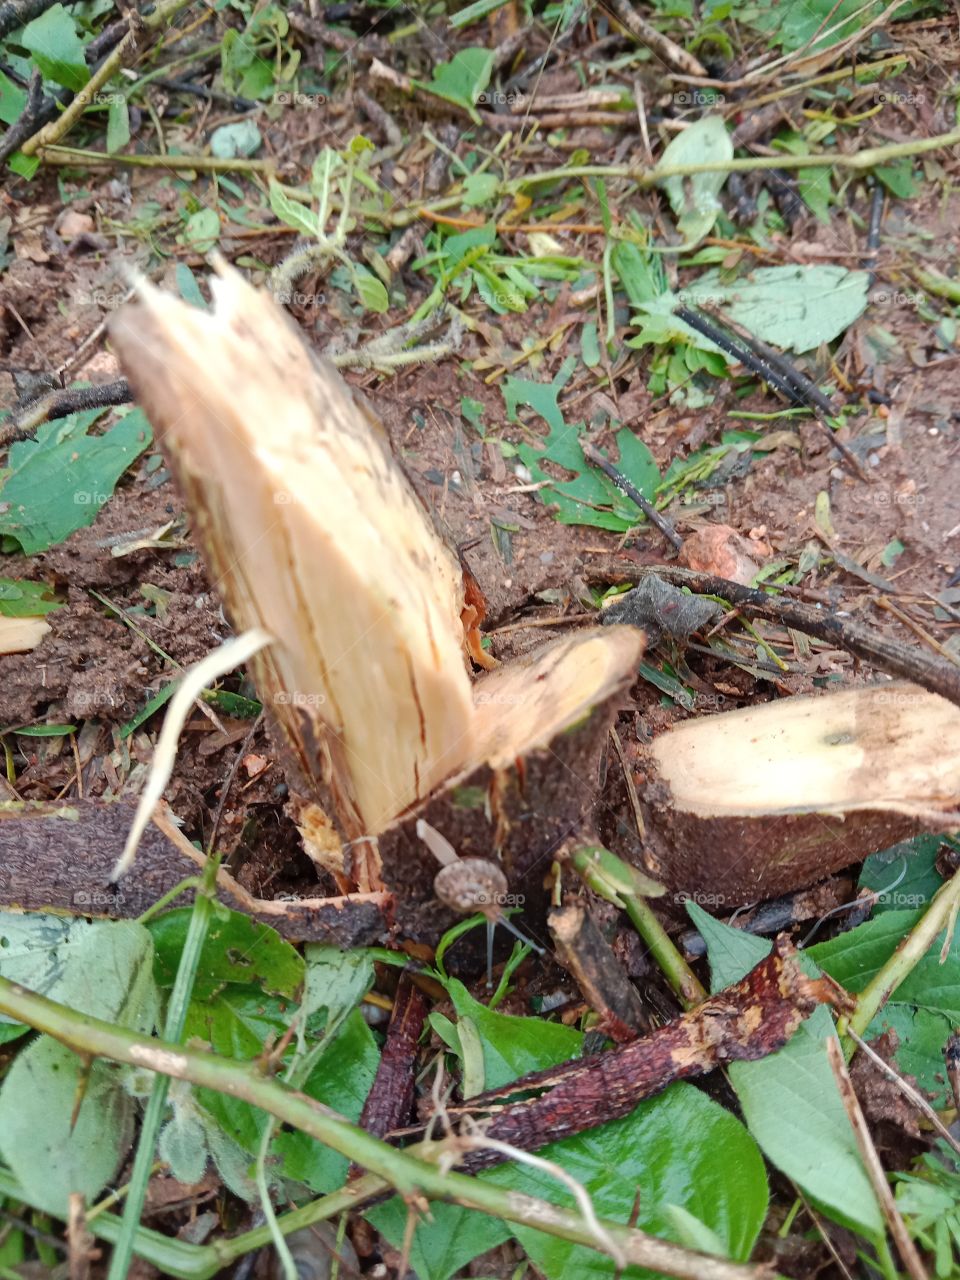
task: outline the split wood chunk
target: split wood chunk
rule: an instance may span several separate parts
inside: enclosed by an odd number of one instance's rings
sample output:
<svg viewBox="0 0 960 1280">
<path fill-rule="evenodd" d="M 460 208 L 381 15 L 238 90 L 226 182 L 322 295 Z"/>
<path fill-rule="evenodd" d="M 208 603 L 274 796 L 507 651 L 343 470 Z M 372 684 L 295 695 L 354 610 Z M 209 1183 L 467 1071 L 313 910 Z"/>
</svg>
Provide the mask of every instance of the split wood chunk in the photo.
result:
<svg viewBox="0 0 960 1280">
<path fill-rule="evenodd" d="M 549 869 L 542 861 L 561 835 L 577 828 L 595 799 L 596 764 L 613 697 L 635 670 L 643 648 L 643 633 L 631 628 L 598 629 L 546 647 L 531 657 L 472 680 L 467 668 L 464 630 L 477 616 L 456 554 L 439 533 L 387 447 L 384 431 L 332 367 L 309 352 L 295 326 L 273 301 L 219 263 L 212 311 L 197 310 L 144 284 L 138 304 L 118 312 L 111 325 L 112 341 L 180 484 L 208 570 L 236 630 L 263 627 L 277 640 L 250 662 L 259 693 L 286 742 L 284 766 L 294 797 L 292 811 L 313 859 L 361 891 L 396 890 L 400 915 L 408 907 L 425 935 L 436 935 L 449 918 L 431 903 L 435 865 L 415 836 L 415 817 L 423 816 L 465 856 L 499 857 L 515 892 L 514 876 Z"/>
<path fill-rule="evenodd" d="M 735 906 L 791 892 L 921 831 L 946 831 L 960 825 L 960 707 L 911 683 L 892 682 L 821 696 L 800 696 L 742 710 L 691 720 L 661 735 L 640 751 L 641 799 L 647 821 L 645 856 L 647 869 L 675 891 L 700 897 L 716 906 Z"/>
<path fill-rule="evenodd" d="M 51 631 L 51 625 L 42 617 L 11 617 L 1 616 L 0 621 L 0 655 L 28 652 L 36 648 L 47 634 Z"/>
</svg>

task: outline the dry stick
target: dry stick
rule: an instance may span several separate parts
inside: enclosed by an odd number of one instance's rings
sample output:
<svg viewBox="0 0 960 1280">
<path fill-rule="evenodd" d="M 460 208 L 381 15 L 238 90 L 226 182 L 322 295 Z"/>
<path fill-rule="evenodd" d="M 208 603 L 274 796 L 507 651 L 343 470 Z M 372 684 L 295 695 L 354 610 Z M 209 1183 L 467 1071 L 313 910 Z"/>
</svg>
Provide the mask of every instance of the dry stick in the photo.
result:
<svg viewBox="0 0 960 1280">
<path fill-rule="evenodd" d="M 960 1143 L 943 1123 L 931 1104 L 906 1080 L 896 1071 L 858 1034 L 848 1026 L 846 1033 L 884 1075 L 924 1116 L 945 1141 L 960 1155 Z"/>
<path fill-rule="evenodd" d="M 590 442 L 581 442 L 582 453 L 587 460 L 601 469 L 623 494 L 636 504 L 639 508 L 677 551 L 682 545 L 682 540 L 673 527 L 622 473 L 615 467 Z"/>
<path fill-rule="evenodd" d="M 699 60 L 660 32 L 637 13 L 626 0 L 604 0 L 600 7 L 608 7 L 616 19 L 633 37 L 646 46 L 673 70 L 688 75 L 705 77 L 708 73 Z"/>
<path fill-rule="evenodd" d="M 859 461 L 846 444 L 837 438 L 826 419 L 825 414 L 833 414 L 834 410 L 829 401 L 812 382 L 780 354 L 749 336 L 743 336 L 749 350 L 733 340 L 725 332 L 702 317 L 690 307 L 682 305 L 675 309 L 676 316 L 731 355 L 781 394 L 791 403 L 811 408 L 817 423 L 832 446 L 836 447 L 850 467 L 864 482 L 871 483 L 871 479 L 863 470 Z"/>
<path fill-rule="evenodd" d="M 899 1252 L 903 1263 L 913 1280 L 929 1280 L 915 1245 L 908 1233 L 902 1217 L 897 1207 L 884 1170 L 874 1145 L 845 1063 L 842 1049 L 838 1040 L 832 1036 L 827 1041 L 828 1058 L 869 1178 L 880 1205 L 885 1220 Z"/>
<path fill-rule="evenodd" d="M 838 615 L 813 606 L 785 601 L 756 588 L 748 587 L 721 577 L 671 566 L 640 568 L 640 577 L 654 574 L 681 586 L 687 586 L 695 593 L 721 597 L 748 615 L 776 622 L 837 646 L 889 673 L 913 682 L 960 705 L 960 669 L 927 653 L 885 638 L 876 631 Z"/>
<path fill-rule="evenodd" d="M 22 26 L 26 25 L 35 18 L 41 15 L 53 5 L 54 0 L 8 0 L 0 5 L 0 39 L 4 38 L 13 31 Z"/>
<path fill-rule="evenodd" d="M 647 1027 L 648 1021 L 640 997 L 618 961 L 610 945 L 581 902 L 551 912 L 548 918 L 548 927 L 553 938 L 559 962 L 572 976 L 590 1007 L 600 1016 L 603 1028 L 615 1041 L 625 1043 Z"/>
<path fill-rule="evenodd" d="M 133 398 L 129 385 L 124 378 L 113 382 L 84 388 L 76 388 L 47 392 L 14 411 L 7 420 L 0 425 L 0 446 L 24 437 L 44 422 L 63 417 L 75 412 L 121 405 L 131 402 Z"/>
<path fill-rule="evenodd" d="M 329 1108 L 275 1080 L 263 1076 L 257 1064 L 242 1063 L 204 1051 L 141 1036 L 70 1009 L 0 977 L 0 1011 L 52 1036 L 82 1056 L 101 1057 L 167 1075 L 245 1101 L 362 1165 L 381 1178 L 381 1189 L 452 1202 L 580 1244 L 597 1247 L 597 1237 L 580 1215 L 541 1200 L 456 1173 L 441 1173 L 432 1162 L 449 1150 L 448 1143 L 424 1143 L 412 1154 L 392 1147 L 343 1119 Z M 772 1280 L 770 1268 L 744 1266 L 682 1248 L 604 1219 L 599 1224 L 631 1264 L 690 1280 Z M 364 1179 L 364 1193 L 372 1191 L 373 1179 Z"/>
</svg>

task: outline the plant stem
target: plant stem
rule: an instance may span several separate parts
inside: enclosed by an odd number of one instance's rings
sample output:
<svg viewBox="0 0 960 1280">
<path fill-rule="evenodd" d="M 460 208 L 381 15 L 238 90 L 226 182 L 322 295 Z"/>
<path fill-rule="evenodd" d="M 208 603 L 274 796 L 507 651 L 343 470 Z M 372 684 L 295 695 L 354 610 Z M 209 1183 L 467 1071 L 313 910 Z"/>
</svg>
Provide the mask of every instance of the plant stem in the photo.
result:
<svg viewBox="0 0 960 1280">
<path fill-rule="evenodd" d="M 23 143 L 22 149 L 25 155 L 33 155 L 42 148 L 57 142 L 64 137 L 92 102 L 99 89 L 121 70 L 125 57 L 135 50 L 139 32 L 131 25 L 130 29 L 86 83 L 77 93 L 64 112 Z M 146 30 L 155 30 L 163 25 L 187 4 L 190 0 L 161 0 L 154 9 L 140 20 Z"/>
<path fill-rule="evenodd" d="M 188 1081 L 250 1103 L 369 1169 L 407 1198 L 418 1195 L 455 1203 L 580 1244 L 603 1249 L 596 1233 L 577 1212 L 455 1172 L 443 1173 L 432 1161 L 456 1154 L 447 1141 L 420 1143 L 413 1154 L 395 1149 L 342 1118 L 329 1108 L 262 1075 L 257 1065 L 237 1062 L 203 1051 L 146 1037 L 75 1011 L 0 977 L 0 1011 L 49 1035 L 81 1054 L 100 1056 Z M 629 1264 L 692 1280 L 770 1280 L 769 1272 L 688 1250 L 611 1221 L 600 1222 Z"/>
<path fill-rule="evenodd" d="M 632 895 L 623 895 L 624 907 L 628 916 L 686 1010 L 693 1008 L 707 999 L 707 993 L 666 932 L 645 898 Z"/>
<path fill-rule="evenodd" d="M 275 164 L 269 160 L 258 160 L 238 157 L 226 158 L 198 155 L 170 155 L 109 154 L 100 151 L 49 145 L 44 145 L 36 151 L 40 159 L 47 163 L 62 165 L 74 165 L 90 163 L 99 163 L 108 166 L 121 165 L 172 170 L 194 170 L 200 172 L 245 172 L 271 174 L 275 172 Z"/>
<path fill-rule="evenodd" d="M 929 950 L 938 935 L 948 922 L 960 903 L 960 870 L 937 891 L 926 913 L 858 996 L 856 1009 L 848 1021 L 850 1028 L 862 1037 L 876 1014 Z M 844 1037 L 846 1023 L 842 1019 L 838 1026 L 848 1058 L 855 1050 L 855 1043 L 848 1037 Z"/>
<path fill-rule="evenodd" d="M 153 1166 L 157 1139 L 167 1100 L 169 1076 L 155 1074 L 143 1119 L 126 1202 L 124 1207 L 120 1234 L 113 1252 L 107 1280 L 125 1280 L 129 1269 L 148 1185 Z M 182 1035 L 201 953 L 212 915 L 219 859 L 211 857 L 207 862 L 197 892 L 164 1023 L 164 1037 L 170 1041 L 179 1041 Z"/>
<path fill-rule="evenodd" d="M 899 158 L 908 157 L 960 144 L 960 128 L 944 134 L 871 148 L 849 154 L 785 155 L 766 157 L 751 157 L 703 163 L 651 167 L 636 165 L 582 165 L 563 167 L 527 175 L 504 183 L 503 192 L 512 194 L 530 186 L 573 178 L 603 177 L 633 179 L 641 189 L 653 186 L 670 176 L 690 176 L 710 172 L 749 172 L 772 169 L 796 170 L 811 168 L 866 170 Z"/>
</svg>

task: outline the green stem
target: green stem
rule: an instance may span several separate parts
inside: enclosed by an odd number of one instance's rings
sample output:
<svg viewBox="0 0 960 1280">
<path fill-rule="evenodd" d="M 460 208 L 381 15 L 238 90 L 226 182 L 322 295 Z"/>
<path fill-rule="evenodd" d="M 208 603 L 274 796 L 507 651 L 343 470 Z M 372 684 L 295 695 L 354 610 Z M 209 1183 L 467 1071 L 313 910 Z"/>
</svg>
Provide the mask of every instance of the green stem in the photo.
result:
<svg viewBox="0 0 960 1280">
<path fill-rule="evenodd" d="M 862 1037 L 876 1014 L 929 950 L 936 938 L 960 906 L 960 872 L 956 872 L 951 880 L 942 885 L 931 902 L 927 912 L 858 996 L 856 1008 L 847 1024 Z M 848 1056 L 855 1050 L 855 1044 L 848 1036 L 843 1044 Z M 837 1027 L 842 1039 L 846 1023 L 842 1020 Z"/>
<path fill-rule="evenodd" d="M 693 1008 L 707 999 L 707 992 L 675 946 L 646 900 L 642 896 L 624 896 L 624 906 L 628 916 L 686 1010 Z"/>
<path fill-rule="evenodd" d="M 271 174 L 275 173 L 275 163 L 270 160 L 257 160 L 238 157 L 226 158 L 198 155 L 163 155 L 113 154 L 92 150 L 44 144 L 37 149 L 38 157 L 46 163 L 69 165 L 100 163 L 108 166 L 121 165 L 172 170 L 192 170 L 200 172 L 245 172 Z"/>
<path fill-rule="evenodd" d="M 157 1139 L 166 1106 L 169 1077 L 156 1073 L 146 1106 L 122 1219 L 121 1231 L 112 1255 L 107 1280 L 124 1280 L 128 1274 L 148 1185 L 153 1168 Z M 218 859 L 209 857 L 199 884 L 164 1023 L 164 1035 L 167 1040 L 178 1042 L 182 1036 L 200 957 L 213 912 Z"/>
<path fill-rule="evenodd" d="M 530 186 L 573 178 L 607 177 L 632 179 L 642 188 L 652 187 L 667 177 L 688 176 L 711 172 L 748 172 L 772 169 L 795 170 L 813 168 L 864 170 L 896 160 L 960 144 L 960 128 L 945 134 L 872 148 L 849 154 L 837 153 L 810 155 L 781 155 L 769 157 L 751 157 L 693 164 L 651 167 L 635 165 L 576 165 L 527 175 L 504 183 L 504 191 L 512 194 Z"/>
<path fill-rule="evenodd" d="M 363 1131 L 320 1103 L 260 1074 L 259 1066 L 223 1058 L 209 1052 L 149 1038 L 74 1011 L 0 977 L 0 1012 L 50 1035 L 80 1054 L 97 1056 L 151 1070 L 246 1101 L 369 1169 L 406 1198 L 419 1196 L 450 1202 L 608 1253 L 608 1245 L 577 1212 L 455 1172 L 444 1173 L 430 1161 L 455 1155 L 447 1142 L 423 1142 L 414 1149 L 416 1154 L 396 1149 Z M 682 1248 L 614 1222 L 600 1220 L 600 1225 L 630 1264 L 690 1280 L 760 1280 L 760 1270 Z"/>
</svg>

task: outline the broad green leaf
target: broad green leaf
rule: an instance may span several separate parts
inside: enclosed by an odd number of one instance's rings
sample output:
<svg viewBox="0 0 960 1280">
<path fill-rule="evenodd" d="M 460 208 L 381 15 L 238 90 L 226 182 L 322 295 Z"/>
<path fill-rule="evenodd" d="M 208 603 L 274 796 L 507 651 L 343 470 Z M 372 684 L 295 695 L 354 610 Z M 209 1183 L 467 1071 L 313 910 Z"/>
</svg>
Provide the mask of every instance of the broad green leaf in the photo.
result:
<svg viewBox="0 0 960 1280">
<path fill-rule="evenodd" d="M 674 1084 L 661 1096 L 642 1102 L 629 1116 L 579 1136 L 543 1148 L 539 1154 L 559 1165 L 589 1192 L 597 1215 L 624 1222 L 639 1203 L 637 1227 L 656 1236 L 688 1245 L 692 1232 L 688 1214 L 699 1226 L 700 1248 L 711 1238 L 720 1240 L 725 1257 L 745 1261 L 749 1257 L 767 1213 L 768 1191 L 764 1162 L 755 1142 L 736 1118 L 692 1085 Z M 515 1224 L 512 1231 L 536 1266 L 550 1280 L 597 1280 L 616 1274 L 615 1262 L 594 1251 Z M 498 1168 L 485 1175 L 492 1182 L 572 1208 L 575 1200 L 565 1187 L 542 1170 L 517 1165 Z M 623 1280 L 632 1280 L 652 1274 L 631 1266 L 621 1273 Z"/>
<path fill-rule="evenodd" d="M 244 987 L 229 987 L 208 1002 L 192 1004 L 188 1014 L 186 1037 L 197 1035 L 210 1042 L 214 1051 L 246 1061 L 260 1055 L 268 1042 L 276 1043 L 287 1029 L 296 1008 Z M 357 1120 L 375 1074 L 379 1056 L 373 1036 L 358 1009 L 353 1011 L 313 1068 L 308 1079 L 300 1086 L 302 1091 L 352 1120 Z M 304 1134 L 277 1132 L 270 1147 L 277 1159 L 270 1164 L 273 1174 L 303 1183 L 318 1192 L 330 1191 L 342 1184 L 346 1173 L 347 1160 Z M 208 1090 L 198 1090 L 197 1101 L 210 1122 L 215 1123 L 232 1143 L 252 1156 L 256 1155 L 267 1116 L 249 1104 Z M 308 1022 L 308 1032 L 318 1030 Z"/>
<path fill-rule="evenodd" d="M 304 981 L 305 965 L 298 951 L 271 928 L 253 920 L 247 915 L 222 908 L 209 926 L 198 964 L 192 998 L 203 1001 L 221 990 L 230 982 L 259 987 L 270 994 L 293 997 Z M 156 982 L 163 989 L 172 989 L 192 915 L 192 907 L 187 907 L 166 912 L 149 922 L 147 926 L 154 941 Z"/>
<path fill-rule="evenodd" d="M 384 314 L 389 308 L 389 298 L 384 284 L 372 273 L 356 267 L 353 276 L 356 289 L 363 306 L 368 310 L 378 314 Z"/>
<path fill-rule="evenodd" d="M 176 237 L 178 242 L 193 249 L 197 254 L 206 254 L 215 246 L 220 234 L 220 219 L 217 210 L 212 208 L 203 208 L 191 214 L 182 233 Z"/>
<path fill-rule="evenodd" d="M 250 157 L 254 155 L 262 144 L 262 136 L 255 123 L 249 119 L 221 126 L 214 131 L 210 139 L 211 154 L 220 158 Z"/>
<path fill-rule="evenodd" d="M 2 72 L 0 72 L 0 122 L 9 125 L 18 119 L 26 107 L 27 101 L 27 92 L 12 81 Z"/>
<path fill-rule="evenodd" d="M 872 913 L 873 917 L 888 911 L 920 910 L 926 907 L 943 882 L 936 865 L 942 842 L 941 836 L 921 835 L 868 858 L 862 867 L 858 887 L 878 894 Z"/>
<path fill-rule="evenodd" d="M 36 1206 L 64 1217 L 70 1191 L 80 1191 L 91 1200 L 113 1177 L 129 1145 L 133 1130 L 133 1102 L 123 1089 L 121 1069 L 97 1060 L 86 1083 L 75 1128 L 70 1128 L 84 1066 L 79 1056 L 43 1035 L 19 1053 L 0 1087 L 0 1150 Z M 145 928 L 132 921 L 94 922 L 44 915 L 1 913 L 0 918 L 0 973 L 80 1012 L 145 1034 L 154 1030 L 158 1004 L 152 973 L 153 943 Z"/>
<path fill-rule="evenodd" d="M 44 78 L 55 82 L 75 92 L 83 88 L 90 76 L 84 57 L 83 47 L 77 32 L 75 21 L 62 4 L 58 3 L 26 25 L 18 40 L 32 55 Z"/>
<path fill-rule="evenodd" d="M 868 273 L 831 265 L 758 267 L 743 278 L 731 283 L 718 271 L 704 273 L 691 288 L 680 293 L 681 299 L 695 305 L 698 297 L 708 296 L 734 321 L 769 344 L 786 351 L 805 352 L 840 336 L 865 310 L 870 278 Z"/>
<path fill-rule="evenodd" d="M 449 62 L 438 64 L 434 69 L 430 83 L 413 82 L 431 93 L 466 109 L 478 124 L 480 119 L 474 105 L 489 83 L 493 67 L 494 53 L 491 49 L 473 47 L 460 50 Z"/>
<path fill-rule="evenodd" d="M 648 253 L 635 243 L 622 241 L 616 243 L 612 250 L 611 261 L 630 303 L 636 307 L 655 299 L 668 290 L 662 256 Z"/>
<path fill-rule="evenodd" d="M 42 913 L 17 914 L 0 912 L 0 975 L 77 1011 L 141 1031 L 152 1031 L 158 1000 L 152 974 L 153 946 L 147 929 L 133 921 L 90 921 Z M 81 913 L 86 906 L 100 910 L 108 895 L 92 882 L 89 891 L 77 891 L 73 904 Z M 4 871 L 6 891 L 16 897 L 16 879 Z M 122 898 L 122 889 L 109 894 L 110 899 Z"/>
<path fill-rule="evenodd" d="M 493 1011 L 472 998 L 466 988 L 458 979 L 446 979 L 445 985 L 459 1018 L 469 1018 L 480 1035 L 483 1047 L 484 1089 L 497 1088 L 543 1065 L 553 1065 L 577 1055 L 584 1039 L 582 1034 L 573 1028 L 536 1018 L 512 1016 Z"/>
<path fill-rule="evenodd" d="M 496 175 L 488 173 L 467 175 L 463 183 L 464 192 L 463 203 L 464 207 L 479 207 L 491 201 L 496 195 L 499 184 L 499 180 Z"/>
<path fill-rule="evenodd" d="M 831 1218 L 874 1239 L 883 1234 L 883 1219 L 864 1167 L 826 1055 L 826 1040 L 835 1033 L 829 1013 L 822 1005 L 803 1023 L 783 1050 L 757 1062 L 734 1062 L 729 1065 L 730 1078 L 738 1094 L 746 1124 L 769 1160 L 811 1196 Z M 718 922 L 693 902 L 686 902 L 688 913 L 706 942 L 711 969 L 711 990 L 717 991 L 739 980 L 770 951 L 771 943 Z"/>
<path fill-rule="evenodd" d="M 34 1206 L 66 1219 L 70 1192 L 80 1192 L 89 1203 L 113 1179 L 132 1139 L 134 1103 L 119 1084 L 118 1069 L 98 1059 L 90 1070 L 75 1127 L 70 1127 L 80 1081 L 81 1059 L 68 1048 L 44 1035 L 19 1052 L 0 1089 L 0 1151 Z"/>
<path fill-rule="evenodd" d="M 106 149 L 109 154 L 113 154 L 119 151 L 130 142 L 130 128 L 128 102 L 122 94 L 111 94 L 108 109 L 106 143 Z"/>
<path fill-rule="evenodd" d="M 317 238 L 321 233 L 317 215 L 313 210 L 298 201 L 293 200 L 273 178 L 269 184 L 269 200 L 272 211 L 281 221 L 308 237 Z"/>
<path fill-rule="evenodd" d="M 684 176 L 664 177 L 661 181 L 670 202 L 686 247 L 693 247 L 709 233 L 722 209 L 718 196 L 729 174 L 723 169 Z M 722 164 L 733 158 L 733 143 L 723 118 L 717 115 L 708 115 L 698 120 L 674 138 L 665 149 L 657 167 L 664 170 L 687 165 Z"/>
<path fill-rule="evenodd" d="M 28 617 L 43 616 L 64 606 L 65 602 L 56 598 L 53 589 L 48 583 L 0 578 L 0 616 L 15 617 Z"/>
<path fill-rule="evenodd" d="M 301 1006 L 301 1016 L 311 1016 L 319 1010 L 325 1010 L 329 1021 L 356 1007 L 370 989 L 375 977 L 373 962 L 368 952 L 360 948 L 346 952 L 337 947 L 310 943 L 305 949 L 306 973 Z"/>
<path fill-rule="evenodd" d="M 955 936 L 943 965 L 939 955 L 946 934 L 942 933 L 867 1028 L 866 1039 L 871 1040 L 890 1028 L 896 1033 L 899 1041 L 894 1060 L 902 1072 L 916 1076 L 922 1086 L 944 1104 L 950 1099 L 943 1067 L 943 1047 L 956 1024 L 960 1023 L 960 943 Z M 920 909 L 886 909 L 858 928 L 810 948 L 809 953 L 823 969 L 853 992 L 860 992 L 888 960 L 921 915 Z M 916 890 L 926 882 L 918 875 L 913 891 L 903 894 L 907 900 L 924 896 Z M 896 863 L 885 869 L 888 884 Z"/>
<path fill-rule="evenodd" d="M 178 263 L 175 270 L 175 280 L 180 297 L 190 305 L 200 310 L 209 310 L 209 306 L 202 293 L 197 277 L 188 265 L 184 263 Z"/>
<path fill-rule="evenodd" d="M 750 13 L 750 23 L 761 30 L 769 31 L 774 42 L 787 51 L 802 48 L 804 52 L 821 51 L 838 44 L 878 16 L 884 8 L 883 0 L 839 0 L 804 0 L 803 4 L 785 6 L 756 6 Z"/>
<path fill-rule="evenodd" d="M 16 442 L 10 449 L 7 469 L 0 485 L 0 533 L 15 538 L 26 555 L 36 554 L 66 539 L 71 533 L 92 523 L 126 469 L 149 445 L 153 435 L 142 410 L 133 409 L 101 436 L 86 435 L 86 429 L 103 411 L 93 410 L 39 426 L 35 439 Z"/>
</svg>

